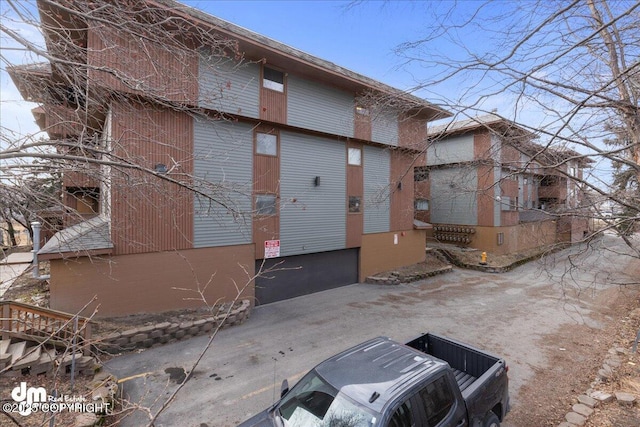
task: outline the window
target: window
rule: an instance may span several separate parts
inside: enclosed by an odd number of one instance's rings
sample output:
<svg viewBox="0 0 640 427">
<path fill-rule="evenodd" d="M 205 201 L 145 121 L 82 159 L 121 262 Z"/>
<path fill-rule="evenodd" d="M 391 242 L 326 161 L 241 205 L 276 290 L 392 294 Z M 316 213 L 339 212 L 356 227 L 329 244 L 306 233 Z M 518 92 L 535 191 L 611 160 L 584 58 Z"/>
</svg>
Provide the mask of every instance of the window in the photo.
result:
<svg viewBox="0 0 640 427">
<path fill-rule="evenodd" d="M 273 134 L 261 133 L 256 133 L 256 153 L 264 155 L 277 156 L 277 135 Z"/>
<path fill-rule="evenodd" d="M 445 376 L 442 376 L 426 386 L 420 393 L 421 398 L 424 405 L 427 418 L 427 425 L 430 427 L 434 427 L 444 419 L 449 413 L 454 404 L 454 400 L 450 385 Z"/>
<path fill-rule="evenodd" d="M 361 212 L 361 197 L 359 196 L 349 196 L 349 213 L 357 213 Z"/>
<path fill-rule="evenodd" d="M 414 181 L 418 182 L 420 181 L 424 181 L 429 179 L 429 170 L 427 167 L 421 166 L 423 167 L 415 167 L 414 170 Z"/>
<path fill-rule="evenodd" d="M 411 404 L 409 400 L 398 407 L 398 409 L 394 412 L 388 425 L 388 427 L 412 427 L 416 424 L 414 424 L 413 416 L 411 410 Z"/>
<path fill-rule="evenodd" d="M 428 211 L 429 209 L 429 201 L 426 199 L 416 199 L 414 202 L 414 207 L 415 211 Z"/>
<path fill-rule="evenodd" d="M 256 202 L 255 200 L 256 208 L 256 215 L 274 215 L 277 213 L 276 204 L 276 195 L 256 195 Z"/>
<path fill-rule="evenodd" d="M 499 232 L 498 234 L 497 232 L 497 245 L 500 246 L 504 244 L 504 234 L 503 232 Z"/>
<path fill-rule="evenodd" d="M 369 111 L 367 108 L 360 106 L 356 106 L 356 113 L 363 116 L 369 116 Z"/>
<path fill-rule="evenodd" d="M 349 148 L 348 149 L 348 164 L 351 165 L 360 166 L 362 163 L 362 150 L 359 148 L 355 148 L 351 147 Z"/>
<path fill-rule="evenodd" d="M 71 202 L 76 204 L 72 207 L 76 209 L 79 214 L 84 215 L 91 215 L 99 212 L 99 196 L 100 192 L 99 188 L 87 187 L 68 187 L 66 191 L 73 196 L 73 201 Z"/>
<path fill-rule="evenodd" d="M 283 72 L 266 67 L 263 67 L 263 87 L 269 89 L 280 92 L 284 92 L 284 74 Z"/>
</svg>

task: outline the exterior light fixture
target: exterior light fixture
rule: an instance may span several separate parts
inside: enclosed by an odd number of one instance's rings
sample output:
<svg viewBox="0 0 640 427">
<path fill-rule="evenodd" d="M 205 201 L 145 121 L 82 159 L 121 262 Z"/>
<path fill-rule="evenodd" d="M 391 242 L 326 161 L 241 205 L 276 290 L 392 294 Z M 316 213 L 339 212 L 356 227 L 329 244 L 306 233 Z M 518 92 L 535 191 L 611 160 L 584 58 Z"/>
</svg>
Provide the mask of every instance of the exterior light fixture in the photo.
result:
<svg viewBox="0 0 640 427">
<path fill-rule="evenodd" d="M 314 186 L 319 186 L 320 184 L 320 176 L 316 176 L 314 179 Z"/>
<path fill-rule="evenodd" d="M 154 171 L 159 174 L 166 174 L 168 171 L 168 169 L 166 165 L 161 163 L 159 163 L 154 166 Z"/>
</svg>

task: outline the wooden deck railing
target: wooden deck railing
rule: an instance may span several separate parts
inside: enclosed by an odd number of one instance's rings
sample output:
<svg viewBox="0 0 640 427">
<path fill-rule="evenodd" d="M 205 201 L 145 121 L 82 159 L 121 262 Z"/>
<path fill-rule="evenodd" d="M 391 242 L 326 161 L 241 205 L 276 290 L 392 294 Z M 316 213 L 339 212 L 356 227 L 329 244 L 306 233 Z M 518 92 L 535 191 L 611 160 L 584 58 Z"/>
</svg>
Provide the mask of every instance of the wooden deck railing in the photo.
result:
<svg viewBox="0 0 640 427">
<path fill-rule="evenodd" d="M 91 325 L 90 320 L 84 317 L 13 301 L 0 301 L 1 327 L 1 334 L 3 339 L 13 337 L 41 342 L 47 342 L 59 346 L 70 346 L 75 335 L 78 347 L 87 351 L 91 336 Z"/>
</svg>

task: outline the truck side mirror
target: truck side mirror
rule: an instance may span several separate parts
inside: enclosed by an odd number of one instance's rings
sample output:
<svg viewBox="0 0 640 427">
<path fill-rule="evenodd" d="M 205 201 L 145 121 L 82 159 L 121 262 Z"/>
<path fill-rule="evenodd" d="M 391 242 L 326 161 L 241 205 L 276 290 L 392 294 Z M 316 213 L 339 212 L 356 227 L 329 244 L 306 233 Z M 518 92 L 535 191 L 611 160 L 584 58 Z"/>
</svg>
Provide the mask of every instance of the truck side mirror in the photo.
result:
<svg viewBox="0 0 640 427">
<path fill-rule="evenodd" d="M 287 379 L 284 379 L 282 382 L 281 386 L 280 395 L 281 399 L 289 390 L 289 387 Z"/>
</svg>

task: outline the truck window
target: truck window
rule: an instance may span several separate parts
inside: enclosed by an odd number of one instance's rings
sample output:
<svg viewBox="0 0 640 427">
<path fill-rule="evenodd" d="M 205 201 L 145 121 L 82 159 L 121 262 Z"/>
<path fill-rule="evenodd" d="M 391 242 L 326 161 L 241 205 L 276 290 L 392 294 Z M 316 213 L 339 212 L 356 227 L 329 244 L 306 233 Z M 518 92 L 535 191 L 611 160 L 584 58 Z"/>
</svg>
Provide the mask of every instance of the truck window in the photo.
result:
<svg viewBox="0 0 640 427">
<path fill-rule="evenodd" d="M 411 409 L 411 404 L 409 400 L 400 405 L 394 413 L 387 427 L 411 427 L 415 426 Z"/>
<path fill-rule="evenodd" d="M 436 427 L 449 413 L 454 404 L 454 397 L 450 385 L 445 376 L 441 376 L 429 384 L 423 389 L 420 392 L 421 399 L 424 405 L 427 421 L 427 425 L 430 427 Z"/>
</svg>

